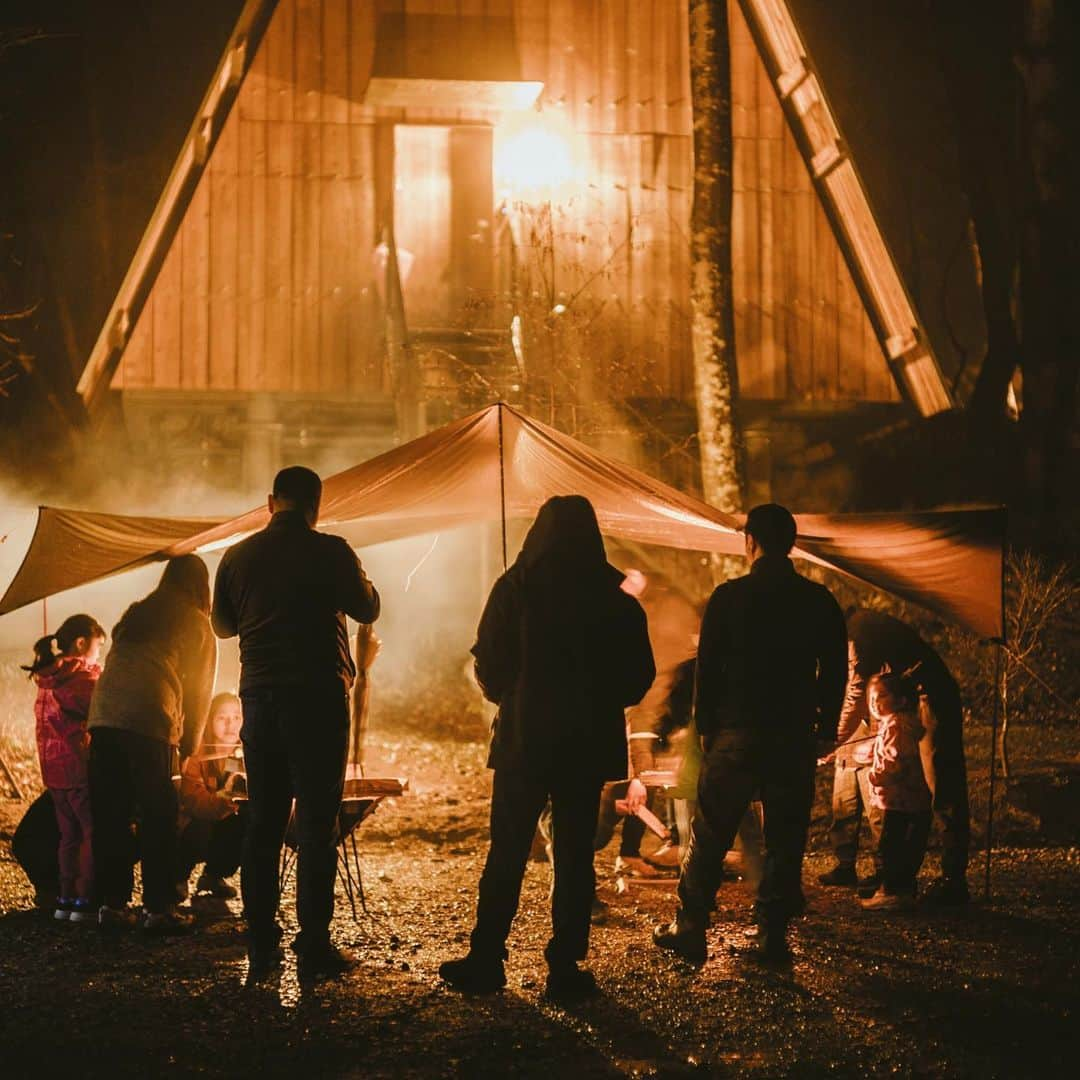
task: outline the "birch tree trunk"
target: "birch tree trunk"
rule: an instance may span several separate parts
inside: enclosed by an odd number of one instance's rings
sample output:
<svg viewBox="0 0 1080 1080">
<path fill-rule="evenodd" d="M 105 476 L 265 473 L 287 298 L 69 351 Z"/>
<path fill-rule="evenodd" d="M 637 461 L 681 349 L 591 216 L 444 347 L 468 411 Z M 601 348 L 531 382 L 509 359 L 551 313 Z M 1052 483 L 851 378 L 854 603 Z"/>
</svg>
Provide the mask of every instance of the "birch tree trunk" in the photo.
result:
<svg viewBox="0 0 1080 1080">
<path fill-rule="evenodd" d="M 737 421 L 738 382 L 735 351 L 731 251 L 732 160 L 730 52 L 726 0 L 689 0 L 690 28 L 690 56 L 694 141 L 694 183 L 691 225 L 691 336 L 704 499 L 725 512 L 734 512 L 742 509 L 743 483 L 743 449 Z"/>
</svg>

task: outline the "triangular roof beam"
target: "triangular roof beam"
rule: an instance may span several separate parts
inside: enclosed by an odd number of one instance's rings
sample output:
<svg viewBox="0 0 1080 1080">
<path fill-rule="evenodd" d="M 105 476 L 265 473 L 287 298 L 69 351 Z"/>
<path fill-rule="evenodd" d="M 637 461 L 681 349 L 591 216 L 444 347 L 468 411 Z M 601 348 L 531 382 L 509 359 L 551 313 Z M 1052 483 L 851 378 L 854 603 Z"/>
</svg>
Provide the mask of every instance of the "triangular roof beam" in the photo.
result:
<svg viewBox="0 0 1080 1080">
<path fill-rule="evenodd" d="M 206 167 L 277 4 L 277 0 L 246 0 L 243 8 L 160 197 L 76 387 L 91 417 L 104 399 L 135 326 L 182 221 L 191 198 Z"/>
<path fill-rule="evenodd" d="M 804 45 L 788 3 L 784 0 L 739 0 L 742 9 L 818 193 L 901 392 L 924 417 L 950 409 L 955 405 L 891 252 L 875 218 L 866 191 Z"/>
</svg>

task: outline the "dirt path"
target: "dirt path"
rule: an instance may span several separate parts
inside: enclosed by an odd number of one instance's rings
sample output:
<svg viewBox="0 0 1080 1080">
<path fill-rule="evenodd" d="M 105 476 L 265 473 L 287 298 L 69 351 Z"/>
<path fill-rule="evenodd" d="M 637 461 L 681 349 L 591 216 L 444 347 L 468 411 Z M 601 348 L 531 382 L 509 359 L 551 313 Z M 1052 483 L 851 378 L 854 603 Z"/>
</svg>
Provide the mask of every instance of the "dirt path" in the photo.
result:
<svg viewBox="0 0 1080 1080">
<path fill-rule="evenodd" d="M 94 929 L 51 922 L 32 910 L 30 891 L 0 839 L 0 1069 L 4 1076 L 103 1077 L 165 1075 L 546 1077 L 844 1075 L 1020 1076 L 1063 1072 L 1072 1057 L 1080 980 L 1080 917 L 1076 903 L 1080 853 L 1075 849 L 1011 850 L 998 857 L 994 901 L 952 916 L 868 916 L 848 896 L 813 887 L 826 856 L 810 855 L 805 874 L 811 910 L 793 932 L 796 962 L 790 974 L 760 973 L 742 959 L 749 897 L 739 883 L 725 889 L 706 967 L 695 974 L 648 945 L 649 927 L 671 913 L 670 893 L 650 888 L 615 894 L 610 876 L 614 847 L 597 857 L 609 914 L 595 929 L 591 962 L 605 994 L 571 1011 L 544 1002 L 542 948 L 547 935 L 547 866 L 531 863 L 511 944 L 508 990 L 491 998 L 463 998 L 440 986 L 438 963 L 464 950 L 484 851 L 488 781 L 481 745 L 473 741 L 432 741 L 410 734 L 372 746 L 372 772 L 410 777 L 411 795 L 381 809 L 362 831 L 361 855 L 369 912 L 354 922 L 341 896 L 334 927 L 336 941 L 356 950 L 361 967 L 340 983 L 300 992 L 291 955 L 278 982 L 253 991 L 243 987 L 246 964 L 234 914 L 204 912 L 198 935 L 171 942 L 102 939 Z M 18 807 L 4 803 L 5 836 Z"/>
</svg>

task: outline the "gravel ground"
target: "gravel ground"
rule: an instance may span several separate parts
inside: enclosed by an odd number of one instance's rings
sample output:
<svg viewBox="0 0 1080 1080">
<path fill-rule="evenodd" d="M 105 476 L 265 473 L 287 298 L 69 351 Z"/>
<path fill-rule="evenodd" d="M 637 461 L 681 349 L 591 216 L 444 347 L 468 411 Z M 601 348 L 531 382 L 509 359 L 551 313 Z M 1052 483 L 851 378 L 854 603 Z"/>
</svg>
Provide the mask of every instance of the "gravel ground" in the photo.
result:
<svg viewBox="0 0 1080 1080">
<path fill-rule="evenodd" d="M 597 856 L 607 914 L 595 930 L 590 961 L 604 994 L 588 1004 L 566 1010 L 544 1002 L 542 948 L 548 932 L 548 867 L 530 863 L 512 939 L 507 991 L 491 997 L 463 998 L 439 984 L 437 965 L 465 949 L 485 847 L 488 781 L 479 740 L 460 737 L 437 742 L 410 731 L 393 740 L 374 740 L 370 772 L 410 777 L 410 795 L 380 808 L 361 831 L 361 860 L 368 912 L 354 921 L 342 893 L 333 930 L 338 943 L 355 950 L 361 964 L 341 982 L 300 990 L 291 953 L 279 980 L 249 990 L 236 910 L 200 908 L 199 933 L 182 941 L 106 940 L 94 928 L 53 922 L 32 909 L 31 891 L 9 854 L 10 834 L 23 806 L 0 802 L 0 1069 L 3 1076 L 288 1075 L 358 1077 L 463 1076 L 618 1077 L 837 1075 L 1025 1076 L 1064 1073 L 1075 1033 L 1080 977 L 1080 911 L 1076 903 L 1080 849 L 1008 848 L 996 855 L 993 898 L 959 914 L 872 915 L 861 912 L 847 893 L 816 888 L 816 875 L 830 863 L 823 851 L 811 852 L 804 872 L 810 910 L 792 931 L 795 965 L 788 973 L 760 972 L 744 959 L 749 898 L 741 882 L 724 887 L 706 966 L 696 973 L 650 946 L 649 927 L 670 916 L 673 904 L 668 888 L 637 886 L 618 893 L 611 875 L 615 846 Z M 291 889 L 287 895 L 287 926 L 292 930 Z"/>
</svg>

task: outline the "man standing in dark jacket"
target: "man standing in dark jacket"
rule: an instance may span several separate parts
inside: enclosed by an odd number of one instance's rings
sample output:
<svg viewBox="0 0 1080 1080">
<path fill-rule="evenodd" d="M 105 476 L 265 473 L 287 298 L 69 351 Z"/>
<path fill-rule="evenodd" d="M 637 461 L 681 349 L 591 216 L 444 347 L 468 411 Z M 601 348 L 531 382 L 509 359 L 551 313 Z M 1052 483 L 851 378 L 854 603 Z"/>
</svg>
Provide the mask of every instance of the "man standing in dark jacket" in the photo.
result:
<svg viewBox="0 0 1080 1080">
<path fill-rule="evenodd" d="M 842 611 L 827 589 L 798 575 L 788 556 L 796 537 L 795 520 L 784 507 L 767 503 L 750 510 L 744 530 L 751 573 L 717 587 L 703 617 L 698 655 L 695 716 L 705 755 L 699 779 L 697 809 L 678 888 L 680 904 L 675 921 L 654 931 L 654 942 L 697 964 L 706 960 L 705 930 L 723 874 L 723 861 L 749 802 L 757 792 L 763 804 L 766 859 L 755 907 L 759 924 L 758 951 L 764 960 L 787 960 L 786 926 L 801 900 L 801 868 L 813 797 L 815 761 L 821 746 L 833 747 L 847 676 L 847 642 Z"/>
<path fill-rule="evenodd" d="M 379 616 L 379 596 L 345 539 L 316 532 L 322 482 L 312 470 L 293 466 L 278 473 L 267 505 L 273 516 L 267 528 L 235 546 L 222 558 L 215 584 L 211 624 L 219 638 L 239 635 L 241 659 L 240 693 L 244 719 L 242 733 L 249 800 L 249 826 L 246 832 L 241 884 L 248 929 L 250 973 L 257 978 L 281 961 L 281 929 L 277 922 L 280 853 L 294 800 L 298 844 L 297 913 L 300 931 L 295 943 L 301 977 L 311 979 L 343 973 L 352 962 L 330 943 L 329 926 L 333 914 L 339 815 L 344 782 L 349 722 L 349 691 L 356 673 L 349 649 L 346 616 L 370 624 Z"/>
<path fill-rule="evenodd" d="M 924 892 L 923 901 L 935 905 L 964 904 L 970 898 L 966 878 L 970 830 L 965 758 L 962 734 L 962 705 L 958 686 L 938 653 L 904 622 L 883 612 L 859 608 L 848 616 L 851 672 L 838 738 L 840 742 L 859 737 L 861 719 L 867 716 L 866 682 L 886 668 L 897 673 L 911 670 L 920 692 L 920 721 L 926 733 L 919 747 L 926 781 L 933 795 L 933 810 L 941 831 L 941 877 Z M 834 824 L 830 833 L 838 863 L 826 884 L 848 884 L 841 872 L 854 861 L 857 817 L 853 832 L 838 808 L 834 792 Z"/>
</svg>

